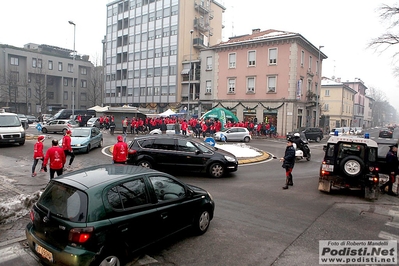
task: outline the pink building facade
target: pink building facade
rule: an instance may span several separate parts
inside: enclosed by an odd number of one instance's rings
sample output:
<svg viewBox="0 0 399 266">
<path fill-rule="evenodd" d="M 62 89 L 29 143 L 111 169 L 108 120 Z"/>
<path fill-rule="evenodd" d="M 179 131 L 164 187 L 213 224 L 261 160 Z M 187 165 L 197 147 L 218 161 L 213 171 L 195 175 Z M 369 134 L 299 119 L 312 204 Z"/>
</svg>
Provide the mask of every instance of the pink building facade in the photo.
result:
<svg viewBox="0 0 399 266">
<path fill-rule="evenodd" d="M 316 126 L 316 94 L 320 92 L 319 86 L 321 78 L 322 60 L 328 58 L 321 51 L 298 33 L 270 30 L 263 31 L 253 30 L 252 34 L 230 38 L 229 40 L 201 51 L 201 62 L 207 62 L 201 68 L 201 93 L 200 97 L 202 113 L 216 106 L 228 108 L 235 113 L 240 120 L 253 120 L 259 123 L 264 122 L 274 124 L 280 135 L 302 126 Z"/>
</svg>

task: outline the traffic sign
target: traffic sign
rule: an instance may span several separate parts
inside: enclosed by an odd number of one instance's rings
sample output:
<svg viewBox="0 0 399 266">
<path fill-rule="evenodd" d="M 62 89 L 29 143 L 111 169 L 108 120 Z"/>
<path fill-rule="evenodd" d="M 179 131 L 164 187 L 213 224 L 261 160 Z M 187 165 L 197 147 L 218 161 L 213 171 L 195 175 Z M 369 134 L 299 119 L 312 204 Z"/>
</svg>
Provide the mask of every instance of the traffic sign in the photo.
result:
<svg viewBox="0 0 399 266">
<path fill-rule="evenodd" d="M 212 146 L 215 146 L 216 142 L 215 142 L 214 138 L 210 137 L 207 137 L 205 140 L 205 142 Z"/>
</svg>

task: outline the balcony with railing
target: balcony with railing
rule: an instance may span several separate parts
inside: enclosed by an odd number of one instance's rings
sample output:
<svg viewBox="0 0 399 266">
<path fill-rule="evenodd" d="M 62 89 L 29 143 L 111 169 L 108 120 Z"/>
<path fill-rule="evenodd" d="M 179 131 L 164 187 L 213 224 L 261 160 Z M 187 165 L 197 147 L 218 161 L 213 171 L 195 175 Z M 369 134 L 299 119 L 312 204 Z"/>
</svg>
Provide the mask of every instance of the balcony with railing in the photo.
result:
<svg viewBox="0 0 399 266">
<path fill-rule="evenodd" d="M 193 41 L 193 46 L 197 48 L 206 48 L 207 46 L 207 44 L 205 44 L 203 39 L 201 38 L 194 38 Z"/>
<path fill-rule="evenodd" d="M 194 6 L 197 11 L 203 14 L 207 14 L 211 12 L 211 8 L 210 7 L 209 2 L 202 0 L 195 0 L 194 2 Z"/>
<path fill-rule="evenodd" d="M 209 30 L 209 23 L 203 18 L 195 18 L 194 21 L 194 28 L 202 32 L 208 32 Z"/>
</svg>

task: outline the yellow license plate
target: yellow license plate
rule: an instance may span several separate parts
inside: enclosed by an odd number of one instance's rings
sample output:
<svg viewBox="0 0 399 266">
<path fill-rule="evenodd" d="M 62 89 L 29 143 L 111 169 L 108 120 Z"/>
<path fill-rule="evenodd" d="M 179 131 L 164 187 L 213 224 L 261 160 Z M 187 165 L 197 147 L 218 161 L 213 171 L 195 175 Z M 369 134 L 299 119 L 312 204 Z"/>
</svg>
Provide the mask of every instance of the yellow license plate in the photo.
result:
<svg viewBox="0 0 399 266">
<path fill-rule="evenodd" d="M 53 256 L 51 252 L 44 248 L 39 245 L 36 244 L 36 252 L 42 256 L 44 258 L 45 258 L 51 262 L 53 262 Z"/>
</svg>

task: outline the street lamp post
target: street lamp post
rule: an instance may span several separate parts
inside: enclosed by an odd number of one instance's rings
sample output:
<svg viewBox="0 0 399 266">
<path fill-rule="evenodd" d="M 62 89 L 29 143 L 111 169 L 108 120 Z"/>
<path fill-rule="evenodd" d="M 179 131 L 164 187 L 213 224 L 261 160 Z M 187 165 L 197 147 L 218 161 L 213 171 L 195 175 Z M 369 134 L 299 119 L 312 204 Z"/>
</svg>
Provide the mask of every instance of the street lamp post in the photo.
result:
<svg viewBox="0 0 399 266">
<path fill-rule="evenodd" d="M 75 70 L 74 72 L 75 66 L 75 62 L 76 52 L 75 48 L 76 32 L 76 24 L 72 21 L 68 21 L 68 23 L 74 26 L 74 34 L 73 51 L 73 65 L 72 69 L 73 77 L 72 87 L 73 85 L 72 102 L 72 118 L 75 119 L 74 115 L 75 105 L 75 91 L 76 87 L 75 78 Z"/>
<path fill-rule="evenodd" d="M 191 83 L 191 79 L 192 61 L 192 55 L 193 37 L 193 30 L 190 30 L 191 39 L 190 43 L 190 47 L 189 64 L 189 74 L 188 91 L 188 100 L 187 109 L 187 113 L 188 119 L 190 116 L 190 95 Z"/>
<path fill-rule="evenodd" d="M 325 46 L 319 46 L 318 49 L 318 70 L 317 68 L 318 76 L 318 85 L 316 88 L 316 115 L 315 119 L 316 119 L 315 127 L 319 127 L 319 97 L 320 97 L 319 93 L 321 90 L 321 65 L 320 56 L 321 52 L 320 50 Z"/>
</svg>

